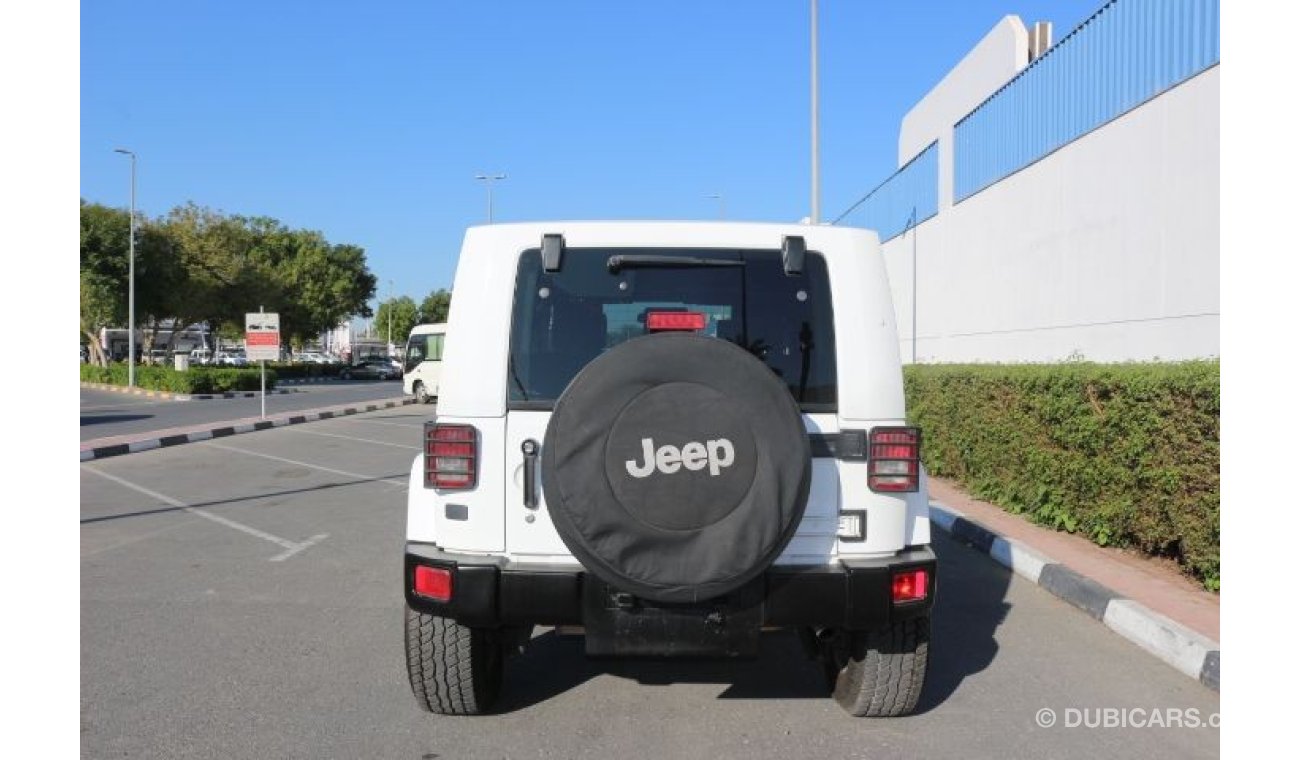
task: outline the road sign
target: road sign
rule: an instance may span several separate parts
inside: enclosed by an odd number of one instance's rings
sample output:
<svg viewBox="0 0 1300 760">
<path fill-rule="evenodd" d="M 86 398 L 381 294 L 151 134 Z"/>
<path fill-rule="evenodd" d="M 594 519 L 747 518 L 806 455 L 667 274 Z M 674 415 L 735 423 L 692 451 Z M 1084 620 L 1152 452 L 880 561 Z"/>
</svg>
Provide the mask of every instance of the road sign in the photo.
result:
<svg viewBox="0 0 1300 760">
<path fill-rule="evenodd" d="M 246 356 L 251 361 L 277 361 L 280 357 L 280 346 L 279 317 L 278 313 L 259 313 L 246 313 Z"/>
</svg>

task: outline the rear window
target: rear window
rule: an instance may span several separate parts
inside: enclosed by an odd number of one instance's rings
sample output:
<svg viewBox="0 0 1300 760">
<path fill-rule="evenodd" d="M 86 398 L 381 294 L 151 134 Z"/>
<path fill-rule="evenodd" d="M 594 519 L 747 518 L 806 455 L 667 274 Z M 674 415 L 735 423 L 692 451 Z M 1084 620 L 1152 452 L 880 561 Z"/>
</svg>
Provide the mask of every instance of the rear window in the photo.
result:
<svg viewBox="0 0 1300 760">
<path fill-rule="evenodd" d="M 526 251 L 519 259 L 513 313 L 508 385 L 510 409 L 550 409 L 579 370 L 606 350 L 630 338 L 647 334 L 645 316 L 648 311 L 692 311 L 707 317 L 703 334 L 734 342 L 758 358 L 784 380 L 804 412 L 835 412 L 837 396 L 832 308 L 824 258 L 811 252 L 806 256 L 803 274 L 785 275 L 779 250 L 607 249 L 568 249 L 564 251 L 561 272 L 544 272 L 539 250 Z M 655 265 L 610 268 L 610 257 L 653 257 Z"/>
</svg>

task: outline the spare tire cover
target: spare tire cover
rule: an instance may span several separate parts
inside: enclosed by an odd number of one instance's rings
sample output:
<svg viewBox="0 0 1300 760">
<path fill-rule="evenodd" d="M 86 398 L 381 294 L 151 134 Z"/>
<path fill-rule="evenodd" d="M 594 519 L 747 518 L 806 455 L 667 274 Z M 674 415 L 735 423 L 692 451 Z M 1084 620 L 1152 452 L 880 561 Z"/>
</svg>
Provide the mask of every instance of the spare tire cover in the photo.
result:
<svg viewBox="0 0 1300 760">
<path fill-rule="evenodd" d="M 627 340 L 589 363 L 572 381 L 556 403 L 547 428 L 542 455 L 542 479 L 547 508 L 561 539 L 586 569 L 613 586 L 657 602 L 691 602 L 726 594 L 760 574 L 782 552 L 800 523 L 808 497 L 811 474 L 809 442 L 799 410 L 787 386 L 767 366 L 740 347 L 720 339 L 688 333 L 664 333 Z"/>
</svg>

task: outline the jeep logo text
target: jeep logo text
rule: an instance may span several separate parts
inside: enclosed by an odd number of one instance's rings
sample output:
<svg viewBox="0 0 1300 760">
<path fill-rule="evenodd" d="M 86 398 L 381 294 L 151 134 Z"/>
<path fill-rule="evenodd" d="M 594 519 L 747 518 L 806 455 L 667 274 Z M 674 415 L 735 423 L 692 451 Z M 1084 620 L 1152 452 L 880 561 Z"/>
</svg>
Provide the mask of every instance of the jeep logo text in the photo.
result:
<svg viewBox="0 0 1300 760">
<path fill-rule="evenodd" d="M 642 456 L 644 461 L 638 465 L 635 459 L 626 461 L 626 469 L 633 478 L 646 478 L 656 469 L 665 474 L 673 474 L 683 467 L 691 471 L 699 471 L 707 465 L 711 476 L 717 476 L 721 469 L 733 465 L 735 453 L 732 442 L 725 438 L 707 441 L 707 443 L 689 442 L 680 448 L 670 445 L 664 445 L 656 451 L 651 438 L 643 438 L 641 442 L 643 449 Z"/>
</svg>

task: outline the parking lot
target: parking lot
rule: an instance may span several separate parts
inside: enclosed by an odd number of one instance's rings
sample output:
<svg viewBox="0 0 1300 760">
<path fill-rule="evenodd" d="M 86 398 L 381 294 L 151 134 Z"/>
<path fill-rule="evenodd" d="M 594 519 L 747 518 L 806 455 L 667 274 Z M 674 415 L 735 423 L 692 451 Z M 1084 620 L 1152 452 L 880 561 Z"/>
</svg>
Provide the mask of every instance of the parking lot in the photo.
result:
<svg viewBox="0 0 1300 760">
<path fill-rule="evenodd" d="M 81 441 L 259 416 L 261 409 L 261 396 L 244 396 L 184 401 L 87 388 L 80 390 L 80 434 Z M 285 385 L 267 397 L 266 410 L 269 415 L 348 403 L 369 401 L 403 396 L 401 383 L 393 381 L 333 381 L 319 384 Z"/>
<path fill-rule="evenodd" d="M 453 719 L 421 713 L 409 693 L 403 655 L 401 569 L 407 475 L 429 407 L 409 406 L 81 464 L 81 748 L 84 757 L 680 757 L 1209 756 L 1218 755 L 1217 728 L 1067 728 L 1065 712 L 1117 708 L 1196 710 L 1203 722 L 1218 711 L 1218 695 L 1164 665 L 1077 611 L 937 532 L 940 571 L 931 670 L 918 715 L 896 720 L 851 720 L 824 694 L 818 669 L 803 658 L 792 635 L 771 634 L 758 660 L 748 662 L 588 661 L 579 639 L 539 628 L 527 653 L 509 663 L 504 703 L 497 715 Z M 1045 707 L 1063 718 L 1051 729 L 1037 726 L 1036 717 Z"/>
</svg>

